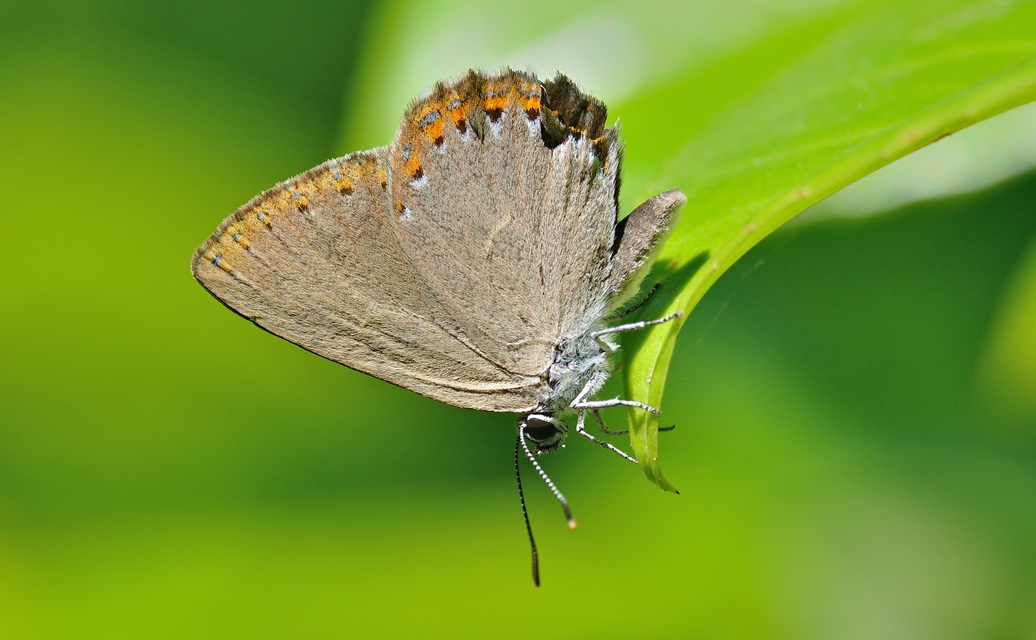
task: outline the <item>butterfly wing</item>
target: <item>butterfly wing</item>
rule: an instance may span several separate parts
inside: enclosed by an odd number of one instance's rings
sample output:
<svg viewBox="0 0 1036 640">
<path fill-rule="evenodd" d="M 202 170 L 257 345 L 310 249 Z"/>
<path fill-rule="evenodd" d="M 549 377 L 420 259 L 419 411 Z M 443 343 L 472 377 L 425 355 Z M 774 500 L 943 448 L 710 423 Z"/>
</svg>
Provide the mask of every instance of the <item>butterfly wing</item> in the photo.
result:
<svg viewBox="0 0 1036 640">
<path fill-rule="evenodd" d="M 687 202 L 684 194 L 675 188 L 657 195 L 644 202 L 618 224 L 616 246 L 608 281 L 608 288 L 611 299 L 610 308 L 615 309 L 620 307 L 636 294 L 653 261 L 655 255 L 677 222 L 681 207 Z"/>
<path fill-rule="evenodd" d="M 564 77 L 543 84 L 531 75 L 508 71 L 488 78 L 475 74 L 456 82 L 437 86 L 428 97 L 410 105 L 389 154 L 392 226 L 404 250 L 430 289 L 425 294 L 444 306 L 458 323 L 450 330 L 465 336 L 477 350 L 517 377 L 546 376 L 562 338 L 580 334 L 604 314 L 607 303 L 606 283 L 616 217 L 615 193 L 620 160 L 617 130 L 603 130 L 604 106 L 583 95 Z"/>
<path fill-rule="evenodd" d="M 265 329 L 319 355 L 448 404 L 475 409 L 518 412 L 534 408 L 541 379 L 514 374 L 483 356 L 452 329 L 459 324 L 426 293 L 427 285 L 415 271 L 389 225 L 390 213 L 385 147 L 332 160 L 263 193 L 231 215 L 196 252 L 191 266 L 196 280 L 228 307 Z"/>
</svg>

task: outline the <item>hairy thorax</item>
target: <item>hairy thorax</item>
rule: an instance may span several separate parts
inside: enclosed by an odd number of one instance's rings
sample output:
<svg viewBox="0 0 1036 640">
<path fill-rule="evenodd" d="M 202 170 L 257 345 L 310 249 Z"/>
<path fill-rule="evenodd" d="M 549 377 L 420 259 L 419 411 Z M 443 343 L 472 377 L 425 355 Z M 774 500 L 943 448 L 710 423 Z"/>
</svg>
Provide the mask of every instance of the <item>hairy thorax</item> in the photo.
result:
<svg viewBox="0 0 1036 640">
<path fill-rule="evenodd" d="M 585 398 L 593 397 L 603 386 L 611 372 L 610 352 L 614 351 L 614 346 L 604 338 L 594 338 L 587 330 L 578 335 L 564 339 L 558 344 L 556 355 L 548 373 L 548 391 L 541 399 L 540 410 L 549 414 L 557 414 L 568 410 L 576 396 L 586 389 Z"/>
</svg>

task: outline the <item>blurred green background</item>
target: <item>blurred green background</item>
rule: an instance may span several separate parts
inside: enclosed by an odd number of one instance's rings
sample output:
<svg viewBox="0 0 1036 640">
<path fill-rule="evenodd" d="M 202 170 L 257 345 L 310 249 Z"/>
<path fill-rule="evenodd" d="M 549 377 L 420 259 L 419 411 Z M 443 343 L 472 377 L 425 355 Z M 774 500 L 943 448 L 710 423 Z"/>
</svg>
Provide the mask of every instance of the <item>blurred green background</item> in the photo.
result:
<svg viewBox="0 0 1036 640">
<path fill-rule="evenodd" d="M 753 70 L 752 43 L 795 43 L 843 18 L 839 2 L 689 3 L 678 17 L 656 3 L 528 3 L 471 10 L 471 2 L 337 2 L 8 2 L 0 10 L 0 171 L 7 194 L 0 306 L 0 637 L 437 637 L 1036 638 L 1036 176 L 1031 153 L 967 193 L 890 205 L 881 176 L 818 207 L 756 247 L 706 295 L 683 329 L 665 394 L 665 418 L 679 426 L 662 438 L 663 466 L 681 496 L 659 492 L 633 467 L 581 441 L 543 462 L 570 501 L 581 528 L 571 533 L 547 490 L 531 479 L 527 489 L 545 585 L 534 590 L 511 464 L 514 416 L 473 413 L 442 405 L 330 363 L 254 328 L 212 299 L 189 277 L 190 254 L 225 215 L 266 187 L 337 154 L 386 143 L 407 100 L 439 78 L 507 63 L 548 74 L 564 69 L 624 119 L 628 150 L 627 211 L 656 170 L 652 155 L 703 122 L 679 123 L 664 118 L 665 83 L 701 76 L 701 102 L 718 111 L 742 76 L 710 74 L 712 68 Z M 1032 109 L 1016 118 L 1002 146 L 972 147 L 972 166 L 1036 145 Z M 903 164 L 880 173 L 926 183 L 920 168 Z M 941 143 L 925 150 L 938 168 Z"/>
</svg>

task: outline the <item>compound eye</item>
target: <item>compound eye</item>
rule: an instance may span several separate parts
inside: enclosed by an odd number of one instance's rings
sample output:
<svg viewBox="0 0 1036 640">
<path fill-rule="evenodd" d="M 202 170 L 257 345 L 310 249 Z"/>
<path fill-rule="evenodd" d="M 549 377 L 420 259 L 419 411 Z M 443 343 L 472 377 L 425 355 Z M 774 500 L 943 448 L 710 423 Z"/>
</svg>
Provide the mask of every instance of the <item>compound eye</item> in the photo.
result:
<svg viewBox="0 0 1036 640">
<path fill-rule="evenodd" d="M 530 416 L 525 421 L 524 435 L 530 440 L 538 444 L 546 442 L 557 436 L 558 432 L 557 426 L 551 422 L 535 416 Z"/>
</svg>

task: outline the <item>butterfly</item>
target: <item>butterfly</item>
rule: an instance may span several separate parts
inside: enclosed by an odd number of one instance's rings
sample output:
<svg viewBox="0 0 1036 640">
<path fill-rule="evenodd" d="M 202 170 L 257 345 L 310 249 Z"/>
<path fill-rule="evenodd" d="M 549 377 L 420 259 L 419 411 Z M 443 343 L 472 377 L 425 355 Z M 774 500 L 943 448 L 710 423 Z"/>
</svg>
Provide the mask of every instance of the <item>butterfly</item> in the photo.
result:
<svg viewBox="0 0 1036 640">
<path fill-rule="evenodd" d="M 565 499 L 538 463 L 535 455 L 560 448 L 569 432 L 563 413 L 576 412 L 578 433 L 630 460 L 634 458 L 585 431 L 586 414 L 594 416 L 604 431 L 598 410 L 622 404 L 657 413 L 652 407 L 625 398 L 594 400 L 611 373 L 616 334 L 675 319 L 679 314 L 652 321 L 613 325 L 618 313 L 636 297 L 655 254 L 675 224 L 686 197 L 676 189 L 653 196 L 620 221 L 617 217 L 622 149 L 618 125 L 606 128 L 606 107 L 562 74 L 543 82 L 531 73 L 507 70 L 491 75 L 475 72 L 441 83 L 408 105 L 391 145 L 335 158 L 263 192 L 225 219 L 192 256 L 193 277 L 226 306 L 268 331 L 328 359 L 450 405 L 472 409 L 520 414 L 514 464 L 523 452 L 563 506 L 570 527 L 576 526 Z M 519 491 L 533 553 L 533 580 L 539 585 L 538 559 L 519 478 Z"/>
</svg>

